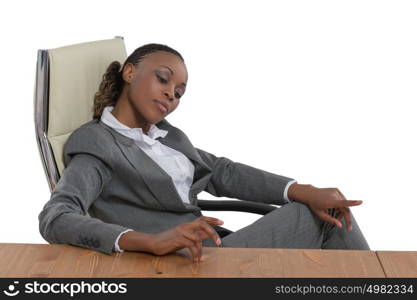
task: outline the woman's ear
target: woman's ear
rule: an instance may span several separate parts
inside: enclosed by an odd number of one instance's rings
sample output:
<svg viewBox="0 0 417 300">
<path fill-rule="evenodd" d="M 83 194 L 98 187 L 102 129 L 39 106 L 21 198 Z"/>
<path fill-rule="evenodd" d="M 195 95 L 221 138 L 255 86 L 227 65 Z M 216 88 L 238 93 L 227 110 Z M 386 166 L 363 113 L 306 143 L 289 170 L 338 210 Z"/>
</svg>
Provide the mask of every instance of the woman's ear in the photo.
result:
<svg viewBox="0 0 417 300">
<path fill-rule="evenodd" d="M 132 63 L 127 63 L 124 68 L 122 72 L 122 75 L 123 79 L 125 82 L 130 84 L 132 81 L 134 75 L 135 67 Z"/>
</svg>

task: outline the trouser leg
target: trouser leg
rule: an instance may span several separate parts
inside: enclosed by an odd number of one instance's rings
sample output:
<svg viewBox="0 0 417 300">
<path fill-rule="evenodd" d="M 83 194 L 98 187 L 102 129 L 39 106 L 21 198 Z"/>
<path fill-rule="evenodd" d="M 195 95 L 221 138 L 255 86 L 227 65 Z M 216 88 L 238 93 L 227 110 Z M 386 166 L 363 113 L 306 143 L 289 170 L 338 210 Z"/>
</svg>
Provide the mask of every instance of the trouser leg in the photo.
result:
<svg viewBox="0 0 417 300">
<path fill-rule="evenodd" d="M 251 224 L 223 238 L 222 243 L 222 247 L 261 248 L 282 248 L 305 249 L 358 249 L 369 250 L 369 247 L 358 226 L 352 215 L 352 221 L 353 231 L 346 231 L 344 220 L 343 223 L 344 227 L 340 229 L 321 220 L 305 205 L 297 202 L 292 202 L 274 210 Z M 334 215 L 335 211 L 331 209 L 331 214 Z"/>
</svg>

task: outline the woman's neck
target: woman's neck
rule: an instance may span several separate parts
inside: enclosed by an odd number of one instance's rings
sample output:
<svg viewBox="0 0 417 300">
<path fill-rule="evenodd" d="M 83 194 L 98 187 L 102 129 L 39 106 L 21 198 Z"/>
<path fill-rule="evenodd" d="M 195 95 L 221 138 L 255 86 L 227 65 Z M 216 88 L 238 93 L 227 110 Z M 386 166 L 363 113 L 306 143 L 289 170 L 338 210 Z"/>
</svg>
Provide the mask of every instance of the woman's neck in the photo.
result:
<svg viewBox="0 0 417 300">
<path fill-rule="evenodd" d="M 142 128 L 143 133 L 147 135 L 150 128 L 151 124 L 144 120 L 143 117 L 136 114 L 135 113 L 134 109 L 131 108 L 127 101 L 123 101 L 122 99 L 119 99 L 111 112 L 116 119 L 120 122 L 126 126 L 130 128 Z"/>
</svg>

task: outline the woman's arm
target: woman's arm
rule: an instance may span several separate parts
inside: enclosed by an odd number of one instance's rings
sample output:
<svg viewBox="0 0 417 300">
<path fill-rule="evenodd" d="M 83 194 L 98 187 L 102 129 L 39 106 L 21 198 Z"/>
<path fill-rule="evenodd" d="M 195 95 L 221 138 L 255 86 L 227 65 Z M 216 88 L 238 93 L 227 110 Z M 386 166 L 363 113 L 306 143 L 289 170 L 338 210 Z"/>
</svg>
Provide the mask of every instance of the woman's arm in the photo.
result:
<svg viewBox="0 0 417 300">
<path fill-rule="evenodd" d="M 45 205 L 39 216 L 39 229 L 41 234 L 45 240 L 51 243 L 57 243 L 70 244 L 103 252 L 108 254 L 112 253 L 115 241 L 118 235 L 128 228 L 115 224 L 106 223 L 96 218 L 93 218 L 87 215 L 89 207 L 101 192 L 104 186 L 111 179 L 111 170 L 104 162 L 92 155 L 86 154 L 78 154 L 73 157 L 54 190 L 49 201 Z"/>
<path fill-rule="evenodd" d="M 285 189 L 288 183 L 294 179 L 284 176 L 275 174 L 234 161 L 224 157 L 218 157 L 206 151 L 196 148 L 197 151 L 203 160 L 212 170 L 212 176 L 208 185 L 205 190 L 214 196 L 221 197 L 223 196 L 233 198 L 270 204 L 282 205 L 288 203 L 284 196 Z"/>
<path fill-rule="evenodd" d="M 201 216 L 191 222 L 183 223 L 169 230 L 155 234 L 147 234 L 131 231 L 122 235 L 119 241 L 121 249 L 132 251 L 140 251 L 149 252 L 158 255 L 164 255 L 186 247 L 190 252 L 193 261 L 197 262 L 202 258 L 202 239 L 211 238 L 215 244 L 219 245 L 221 244 L 221 240 L 218 234 L 213 228 L 212 226 L 222 225 L 224 222 L 218 219 L 206 216 Z"/>
</svg>

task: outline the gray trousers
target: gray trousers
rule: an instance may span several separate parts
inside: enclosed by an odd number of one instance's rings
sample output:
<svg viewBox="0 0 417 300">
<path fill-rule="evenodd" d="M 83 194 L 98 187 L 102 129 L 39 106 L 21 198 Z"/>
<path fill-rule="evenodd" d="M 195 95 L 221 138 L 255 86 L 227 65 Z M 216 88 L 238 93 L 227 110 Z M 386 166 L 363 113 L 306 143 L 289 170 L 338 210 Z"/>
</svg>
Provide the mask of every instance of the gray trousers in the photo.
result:
<svg viewBox="0 0 417 300">
<path fill-rule="evenodd" d="M 351 216 L 352 224 L 352 231 L 347 231 L 345 220 L 341 220 L 343 227 L 339 228 L 318 218 L 306 205 L 298 202 L 292 202 L 278 208 L 262 217 L 253 223 L 241 229 L 222 238 L 222 247 L 247 248 L 281 248 L 304 249 L 345 249 L 370 250 L 369 246 L 358 225 L 353 215 Z M 203 240 L 203 246 L 216 246 L 210 239 Z M 332 209 L 328 212 L 335 218 L 336 211 Z"/>
</svg>

